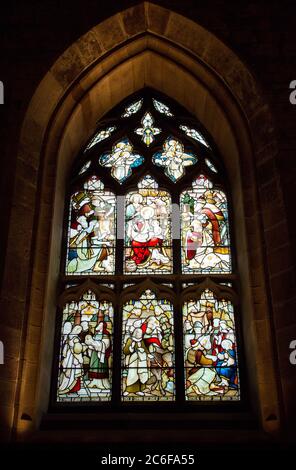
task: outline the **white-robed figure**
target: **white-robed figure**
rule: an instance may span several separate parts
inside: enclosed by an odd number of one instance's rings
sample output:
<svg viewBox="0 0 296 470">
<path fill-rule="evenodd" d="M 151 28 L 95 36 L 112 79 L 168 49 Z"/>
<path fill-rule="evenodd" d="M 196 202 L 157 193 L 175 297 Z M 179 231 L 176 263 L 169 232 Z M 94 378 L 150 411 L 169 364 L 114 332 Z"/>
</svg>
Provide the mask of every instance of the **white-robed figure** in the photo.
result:
<svg viewBox="0 0 296 470">
<path fill-rule="evenodd" d="M 94 232 L 95 228 L 97 228 L 98 222 L 96 218 L 94 218 L 94 211 L 89 204 L 85 204 L 80 208 L 80 213 L 75 222 L 70 229 L 70 248 L 68 256 L 69 260 L 67 268 L 68 272 L 73 273 L 77 273 L 87 271 L 92 269 L 96 262 L 98 257 L 98 250 L 93 250 L 91 246 L 91 236 Z"/>
<path fill-rule="evenodd" d="M 64 344 L 62 344 L 62 356 L 61 361 L 62 371 L 60 377 L 59 389 L 58 393 L 61 395 L 64 394 L 77 394 L 81 388 L 81 382 L 83 374 L 83 357 L 82 353 L 83 349 L 79 336 L 82 330 L 81 325 L 76 325 L 72 326 L 70 322 L 66 322 L 63 331 L 63 335 L 65 338 Z M 70 326 L 72 327 L 70 331 Z"/>
<path fill-rule="evenodd" d="M 108 331 L 104 322 L 100 322 L 96 328 L 94 336 L 88 335 L 85 338 L 85 342 L 91 352 L 89 373 L 88 373 L 90 380 L 87 384 L 89 388 L 97 388 L 101 390 L 110 390 L 109 371 L 109 365 L 108 363 L 111 352 L 111 345 L 110 334 Z"/>
<path fill-rule="evenodd" d="M 68 256 L 68 264 L 67 269 L 69 273 L 77 273 L 92 270 L 104 270 L 108 272 L 112 271 L 112 267 L 110 263 L 108 247 L 112 245 L 111 240 L 113 240 L 111 221 L 114 215 L 114 209 L 112 205 L 107 203 L 100 196 L 95 195 L 91 203 L 84 203 L 80 210 L 76 221 L 71 224 L 70 231 L 70 238 L 69 242 L 70 246 Z"/>
<path fill-rule="evenodd" d="M 127 340 L 123 350 L 126 360 L 127 371 L 126 384 L 124 395 L 135 394 L 142 396 L 144 396 L 144 390 L 149 377 L 147 357 L 148 352 L 143 339 L 143 332 L 141 328 L 135 328 Z"/>
<path fill-rule="evenodd" d="M 151 205 L 143 205 L 139 211 L 134 215 L 136 216 L 130 218 L 127 228 L 127 238 L 133 250 L 132 260 L 133 260 L 136 266 L 143 264 L 149 261 L 154 262 L 159 265 L 162 264 L 166 264 L 169 262 L 169 258 L 162 253 L 162 245 L 164 237 L 163 231 L 156 217 L 156 209 Z"/>
</svg>

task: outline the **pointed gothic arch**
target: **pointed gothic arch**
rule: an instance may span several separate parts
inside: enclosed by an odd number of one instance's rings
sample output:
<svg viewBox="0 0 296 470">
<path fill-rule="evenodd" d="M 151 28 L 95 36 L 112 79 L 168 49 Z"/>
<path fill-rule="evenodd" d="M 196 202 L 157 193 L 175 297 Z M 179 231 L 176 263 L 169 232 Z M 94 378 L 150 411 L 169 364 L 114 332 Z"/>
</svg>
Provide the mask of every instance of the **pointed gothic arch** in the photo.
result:
<svg viewBox="0 0 296 470">
<path fill-rule="evenodd" d="M 15 207 L 10 224 L 10 234 L 18 233 L 17 227 L 26 219 L 28 234 L 25 248 L 33 261 L 32 269 L 19 259 L 23 271 L 27 302 L 20 306 L 26 327 L 16 389 L 12 393 L 17 393 L 19 405 L 16 410 L 8 409 L 6 420 L 20 435 L 38 428 L 42 414 L 47 411 L 50 380 L 48 361 L 52 353 L 56 291 L 59 259 L 65 182 L 72 159 L 79 149 L 93 133 L 97 120 L 122 99 L 145 86 L 150 86 L 173 98 L 192 112 L 212 135 L 224 160 L 237 206 L 234 218 L 237 234 L 243 248 L 238 262 L 242 276 L 242 308 L 244 316 L 243 332 L 249 338 L 245 354 L 258 358 L 250 378 L 254 410 L 264 429 L 271 431 L 278 429 L 280 420 L 278 386 L 275 374 L 276 364 L 272 350 L 272 325 L 267 298 L 267 282 L 264 267 L 265 254 L 262 245 L 263 234 L 262 225 L 267 224 L 270 213 L 256 183 L 256 164 L 265 157 L 265 148 L 271 141 L 275 142 L 271 114 L 254 79 L 244 64 L 219 40 L 199 25 L 173 12 L 148 3 L 139 6 L 121 13 L 95 27 L 62 55 L 42 81 L 32 99 L 24 121 L 20 142 L 20 160 L 29 158 L 39 175 L 35 182 L 36 196 L 35 203 L 25 213 L 18 203 L 17 181 L 21 174 L 21 164 L 17 168 Z M 14 255 L 15 237 L 10 237 L 11 245 L 8 251 L 6 266 L 10 265 Z M 39 348 L 32 347 L 32 331 L 37 324 L 39 331 L 38 340 Z M 276 211 L 283 210 L 281 194 L 277 193 Z M 7 269 L 4 284 L 6 291 L 10 281 L 10 276 Z M 15 286 L 12 295 L 17 295 L 19 286 Z M 259 206 L 262 212 L 261 217 L 255 210 Z M 31 232 L 35 232 L 35 244 L 31 238 Z M 145 21 L 135 21 L 139 14 Z M 31 416 L 31 421 L 25 420 L 21 416 Z M 263 341 L 265 354 L 259 346 Z"/>
<path fill-rule="evenodd" d="M 239 277 L 236 267 L 230 203 L 224 188 L 228 186 L 223 164 L 214 143 L 194 117 L 172 100 L 152 89 L 146 88 L 122 102 L 99 122 L 95 133 L 74 160 L 68 180 L 60 277 L 61 299 L 67 299 L 57 320 L 59 328 L 54 356 L 55 368 L 52 407 L 88 404 L 119 406 L 124 403 L 158 404 L 171 403 L 175 409 L 204 401 L 215 403 L 240 401 L 246 407 L 246 395 L 243 374 L 239 373 L 235 321 L 232 302 L 226 299 L 236 297 L 235 290 Z M 179 302 L 187 287 L 194 285 L 196 291 L 189 290 L 191 309 L 184 324 L 180 318 L 188 303 Z M 220 283 L 230 286 L 226 296 L 221 296 Z M 215 367 L 227 356 L 227 368 Z M 205 354 L 206 368 L 197 362 Z M 193 305 L 198 290 L 202 299 Z M 214 290 L 197 286 L 212 285 Z M 123 212 L 119 201 L 124 196 Z M 173 206 L 179 210 L 173 218 Z M 107 300 L 111 315 L 105 307 Z M 102 306 L 98 303 L 102 298 L 105 302 Z M 104 332 L 96 333 L 104 325 Z M 224 352 L 221 343 L 228 348 Z M 114 348 L 110 342 L 113 337 Z"/>
</svg>

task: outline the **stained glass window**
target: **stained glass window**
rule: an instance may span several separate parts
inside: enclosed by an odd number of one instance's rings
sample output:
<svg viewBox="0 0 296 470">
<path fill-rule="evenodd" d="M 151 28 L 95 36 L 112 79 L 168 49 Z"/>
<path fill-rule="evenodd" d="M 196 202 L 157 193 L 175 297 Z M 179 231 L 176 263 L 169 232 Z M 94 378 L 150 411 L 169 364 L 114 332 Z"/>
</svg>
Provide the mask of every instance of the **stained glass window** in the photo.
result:
<svg viewBox="0 0 296 470">
<path fill-rule="evenodd" d="M 153 155 L 153 163 L 158 166 L 163 167 L 166 175 L 174 182 L 180 179 L 185 173 L 185 167 L 193 165 L 197 162 L 197 158 L 193 153 L 189 152 L 184 152 L 184 145 L 180 141 L 173 137 L 169 136 L 164 143 L 162 152 L 158 152 Z"/>
<path fill-rule="evenodd" d="M 168 300 L 157 299 L 153 291 L 147 290 L 136 300 L 132 300 L 124 304 L 122 326 L 123 330 L 122 349 L 122 401 L 147 401 L 174 400 L 175 390 L 173 318 L 173 306 Z"/>
<path fill-rule="evenodd" d="M 228 212 L 227 200 L 224 192 L 214 186 L 212 182 L 203 175 L 201 175 L 192 183 L 192 187 L 182 192 L 180 199 L 181 223 L 182 269 L 184 273 L 231 273 L 230 239 L 229 235 Z"/>
<path fill-rule="evenodd" d="M 106 301 L 98 301 L 95 294 L 89 289 L 78 302 L 74 301 L 66 304 L 63 310 L 62 329 L 59 358 L 59 370 L 57 400 L 61 402 L 106 401 L 111 400 L 112 362 L 113 324 L 113 307 L 111 303 Z"/>
<path fill-rule="evenodd" d="M 229 300 L 218 300 L 211 291 L 207 289 L 202 294 L 199 300 L 186 301 L 183 307 L 184 357 L 186 400 L 239 400 L 239 382 L 234 314 L 233 305 Z"/>
<path fill-rule="evenodd" d="M 239 375 L 236 325 L 238 312 L 236 289 L 238 277 L 233 267 L 234 250 L 231 228 L 231 198 L 226 189 L 227 178 L 222 160 L 208 134 L 201 132 L 202 126 L 178 104 L 148 88 L 120 104 L 103 117 L 94 136 L 78 155 L 69 178 L 63 244 L 63 256 L 60 277 L 61 292 L 58 322 L 61 328 L 57 340 L 57 351 L 54 370 L 56 387 L 52 399 L 53 405 L 64 406 L 80 402 L 80 406 L 99 403 L 110 411 L 122 404 L 127 409 L 135 404 L 138 411 L 144 403 L 171 407 L 182 405 L 186 412 L 206 400 L 216 404 L 242 400 L 242 379 Z"/>
<path fill-rule="evenodd" d="M 115 232 L 116 200 L 115 195 L 111 192 L 104 189 L 104 184 L 94 175 L 86 181 L 81 189 L 72 194 L 70 202 L 70 213 L 69 217 L 66 268 L 66 275 L 103 275 L 107 273 L 114 274 L 115 264 L 115 256 L 116 236 Z"/>
</svg>

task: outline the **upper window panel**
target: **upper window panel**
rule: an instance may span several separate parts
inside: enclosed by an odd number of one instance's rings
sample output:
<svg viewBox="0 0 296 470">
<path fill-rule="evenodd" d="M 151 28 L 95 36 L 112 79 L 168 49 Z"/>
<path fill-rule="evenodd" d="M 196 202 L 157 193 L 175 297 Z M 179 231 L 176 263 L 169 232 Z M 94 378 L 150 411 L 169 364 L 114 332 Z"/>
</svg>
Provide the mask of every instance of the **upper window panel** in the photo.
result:
<svg viewBox="0 0 296 470">
<path fill-rule="evenodd" d="M 138 183 L 138 190 L 129 192 L 126 197 L 125 208 L 125 261 L 124 270 L 126 274 L 167 274 L 172 273 L 172 250 L 171 227 L 171 198 L 168 192 L 158 188 L 158 183 L 150 176 L 148 175 Z"/>
<path fill-rule="evenodd" d="M 115 195 L 111 192 L 104 189 L 104 185 L 96 176 L 92 176 L 86 181 L 81 189 L 72 194 L 70 201 L 70 209 L 68 229 L 67 257 L 66 262 L 66 274 L 71 275 L 89 275 L 114 274 L 115 270 L 115 246 L 116 202 Z"/>
<path fill-rule="evenodd" d="M 156 176 L 162 173 L 165 178 L 159 177 L 163 185 L 168 185 L 172 183 L 177 185 L 189 180 L 193 169 L 196 175 L 200 173 L 221 175 L 221 166 L 214 153 L 213 146 L 207 133 L 188 112 L 175 103 L 167 101 L 151 90 L 143 90 L 142 94 L 129 100 L 128 102 L 121 104 L 105 116 L 94 135 L 85 146 L 78 164 L 74 167 L 77 175 L 94 172 L 105 182 L 105 178 L 110 182 L 109 174 L 115 181 L 115 188 L 119 189 L 116 184 L 127 185 L 137 183 L 138 179 L 148 172 L 152 172 Z M 155 167 L 154 172 L 150 167 Z"/>
<path fill-rule="evenodd" d="M 215 154 L 215 146 L 207 132 L 187 111 L 172 101 L 151 90 L 143 90 L 143 92 L 120 104 L 106 115 L 91 139 L 84 147 L 74 168 L 73 187 L 71 199 L 67 245 L 66 275 L 103 275 L 122 274 L 127 275 L 214 274 L 232 274 L 232 264 L 228 217 L 228 202 L 224 189 L 224 177 L 223 164 Z M 122 214 L 118 214 L 122 222 L 122 231 L 115 251 L 116 200 L 123 195 Z M 90 186 L 91 178 L 97 178 L 99 182 L 97 187 Z M 103 186 L 108 185 L 108 192 Z"/>
<path fill-rule="evenodd" d="M 212 182 L 203 175 L 201 175 L 193 182 L 192 187 L 182 192 L 180 199 L 181 223 L 182 269 L 184 274 L 195 273 L 231 273 L 231 262 L 227 199 L 225 193 L 221 190 L 215 187 Z"/>
</svg>

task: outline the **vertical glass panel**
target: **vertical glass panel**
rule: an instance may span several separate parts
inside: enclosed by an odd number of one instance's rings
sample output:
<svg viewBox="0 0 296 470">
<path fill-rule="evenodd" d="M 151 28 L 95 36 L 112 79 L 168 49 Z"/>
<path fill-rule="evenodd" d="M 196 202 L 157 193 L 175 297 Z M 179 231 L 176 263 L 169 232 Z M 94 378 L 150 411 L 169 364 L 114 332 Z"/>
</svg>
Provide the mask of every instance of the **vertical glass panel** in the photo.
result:
<svg viewBox="0 0 296 470">
<path fill-rule="evenodd" d="M 70 213 L 68 229 L 67 257 L 66 262 L 66 275 L 93 275 L 114 274 L 115 268 L 116 218 L 116 199 L 114 194 L 108 191 L 104 190 L 104 185 L 96 176 L 92 176 L 84 185 L 83 189 L 73 194 L 70 201 Z"/>
<path fill-rule="evenodd" d="M 111 133 L 117 128 L 115 126 L 111 126 L 103 130 L 99 131 L 91 140 L 87 146 L 84 151 L 85 152 L 91 148 L 96 144 L 110 137 Z"/>
<path fill-rule="evenodd" d="M 136 134 L 141 135 L 142 137 L 143 142 L 148 146 L 150 146 L 153 142 L 155 138 L 154 136 L 158 135 L 161 131 L 162 130 L 154 126 L 154 120 L 151 114 L 149 112 L 144 115 L 144 116 L 141 122 L 142 122 L 142 127 L 135 130 Z"/>
<path fill-rule="evenodd" d="M 172 251 L 171 228 L 171 199 L 169 193 L 159 189 L 155 180 L 150 175 L 142 179 L 138 185 L 138 191 L 133 191 L 127 194 L 125 201 L 125 238 L 124 271 L 127 274 L 141 274 L 172 273 Z"/>
<path fill-rule="evenodd" d="M 99 158 L 99 162 L 102 167 L 111 167 L 111 173 L 112 177 L 122 184 L 132 173 L 133 168 L 140 166 L 144 162 L 144 158 L 140 155 L 133 152 L 133 147 L 127 138 L 126 138 L 112 146 L 112 153 L 105 153 Z"/>
<path fill-rule="evenodd" d="M 122 360 L 122 401 L 153 401 L 174 400 L 175 394 L 174 340 L 173 331 L 173 306 L 169 301 L 162 299 L 157 299 L 153 292 L 146 290 L 138 300 L 130 300 L 123 306 L 123 313 Z"/>
<path fill-rule="evenodd" d="M 57 402 L 107 401 L 111 399 L 112 346 L 113 340 L 113 307 L 111 303 L 106 301 L 97 301 L 95 294 L 89 290 L 81 298 L 78 302 L 73 301 L 66 304 L 63 311 L 62 327 L 59 360 L 59 368 Z"/>
<path fill-rule="evenodd" d="M 185 395 L 187 400 L 239 400 L 240 396 L 235 329 L 233 306 L 230 301 L 216 299 L 212 291 L 205 290 L 198 301 L 194 300 L 186 302 L 183 307 L 184 356 L 185 374 Z"/>
<path fill-rule="evenodd" d="M 204 176 L 200 175 L 193 183 L 191 188 L 181 193 L 180 201 L 181 219 L 182 272 L 186 274 L 191 273 L 231 273 L 231 260 L 228 217 L 228 211 L 226 195 L 222 190 L 214 188 L 212 183 Z"/>
<path fill-rule="evenodd" d="M 154 164 L 164 169 L 164 173 L 174 182 L 180 179 L 185 173 L 185 167 L 195 164 L 197 160 L 196 156 L 192 153 L 188 152 L 184 152 L 184 147 L 182 143 L 173 137 L 169 136 L 164 143 L 162 152 L 156 152 L 153 156 L 152 160 Z"/>
</svg>

